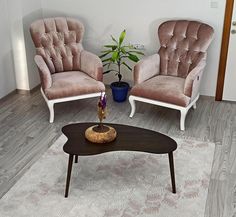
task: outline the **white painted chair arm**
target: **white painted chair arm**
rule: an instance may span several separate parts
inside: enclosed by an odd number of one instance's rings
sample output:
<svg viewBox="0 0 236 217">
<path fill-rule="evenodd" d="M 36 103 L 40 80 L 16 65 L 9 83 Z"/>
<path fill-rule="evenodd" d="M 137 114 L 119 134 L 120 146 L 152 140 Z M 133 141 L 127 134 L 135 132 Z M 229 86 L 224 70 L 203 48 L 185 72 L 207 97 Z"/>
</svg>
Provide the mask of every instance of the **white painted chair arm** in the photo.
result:
<svg viewBox="0 0 236 217">
<path fill-rule="evenodd" d="M 133 73 L 134 75 L 134 83 L 135 85 L 143 82 L 154 76 L 159 74 L 160 68 L 160 58 L 159 54 L 154 54 L 154 55 L 146 57 L 140 60 L 134 67 Z"/>
</svg>

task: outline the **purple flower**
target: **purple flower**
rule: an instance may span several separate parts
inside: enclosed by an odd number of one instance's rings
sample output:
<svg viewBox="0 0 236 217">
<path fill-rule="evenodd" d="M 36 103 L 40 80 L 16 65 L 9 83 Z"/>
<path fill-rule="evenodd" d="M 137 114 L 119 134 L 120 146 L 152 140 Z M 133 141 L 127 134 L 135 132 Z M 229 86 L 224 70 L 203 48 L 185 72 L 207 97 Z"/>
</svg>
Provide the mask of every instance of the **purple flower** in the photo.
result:
<svg viewBox="0 0 236 217">
<path fill-rule="evenodd" d="M 105 93 L 101 93 L 100 99 L 98 103 L 98 107 L 100 107 L 104 110 L 106 107 L 107 101 Z"/>
</svg>

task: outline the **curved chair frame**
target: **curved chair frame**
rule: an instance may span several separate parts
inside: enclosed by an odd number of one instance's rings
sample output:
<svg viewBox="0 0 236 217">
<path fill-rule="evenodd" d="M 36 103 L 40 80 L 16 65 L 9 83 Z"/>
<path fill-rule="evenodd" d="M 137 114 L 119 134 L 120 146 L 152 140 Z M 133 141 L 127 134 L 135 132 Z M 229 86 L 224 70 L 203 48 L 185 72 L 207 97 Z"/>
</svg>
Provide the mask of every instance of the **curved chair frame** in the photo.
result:
<svg viewBox="0 0 236 217">
<path fill-rule="evenodd" d="M 184 107 L 172 104 L 159 101 L 136 96 L 133 95 L 129 96 L 129 100 L 131 107 L 131 112 L 129 117 L 131 118 L 134 116 L 136 109 L 135 101 L 137 101 L 151 104 L 156 105 L 173 109 L 179 110 L 180 112 L 181 117 L 180 120 L 180 128 L 183 132 L 185 129 L 185 122 L 186 116 L 190 108 L 193 107 L 193 109 L 196 109 L 196 103 L 199 98 L 199 93 L 196 98 L 186 107 Z"/>
<path fill-rule="evenodd" d="M 101 93 L 94 93 L 81 95 L 77 96 L 61 98 L 56 99 L 52 100 L 47 99 L 46 95 L 45 95 L 43 90 L 41 86 L 40 91 L 41 89 L 41 93 L 48 107 L 50 113 L 49 122 L 52 123 L 54 122 L 54 104 L 59 103 L 71 101 L 90 98 L 96 97 L 100 97 L 101 95 Z M 103 91 L 102 93 L 104 93 Z"/>
</svg>

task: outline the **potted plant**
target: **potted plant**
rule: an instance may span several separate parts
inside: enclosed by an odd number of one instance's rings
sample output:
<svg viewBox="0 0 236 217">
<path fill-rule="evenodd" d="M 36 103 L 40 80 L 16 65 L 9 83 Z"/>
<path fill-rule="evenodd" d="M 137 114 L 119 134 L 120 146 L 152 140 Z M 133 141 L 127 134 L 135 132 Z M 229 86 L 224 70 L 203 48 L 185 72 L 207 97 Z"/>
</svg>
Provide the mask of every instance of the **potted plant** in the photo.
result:
<svg viewBox="0 0 236 217">
<path fill-rule="evenodd" d="M 129 87 L 129 83 L 122 81 L 121 67 L 123 66 L 127 68 L 128 70 L 132 71 L 132 68 L 127 64 L 126 60 L 130 60 L 134 62 L 138 62 L 139 60 L 138 56 L 136 55 L 144 55 L 144 54 L 133 47 L 134 46 L 128 45 L 123 45 L 124 40 L 126 35 L 126 30 L 123 30 L 120 35 L 118 40 L 116 39 L 111 35 L 111 38 L 113 43 L 111 44 L 104 45 L 105 50 L 102 51 L 102 55 L 99 57 L 102 59 L 103 65 L 106 69 L 106 71 L 102 74 L 106 74 L 111 72 L 115 72 L 118 78 L 118 81 L 111 83 L 110 87 L 111 87 L 112 91 L 113 99 L 118 102 L 122 102 L 126 100 Z"/>
</svg>

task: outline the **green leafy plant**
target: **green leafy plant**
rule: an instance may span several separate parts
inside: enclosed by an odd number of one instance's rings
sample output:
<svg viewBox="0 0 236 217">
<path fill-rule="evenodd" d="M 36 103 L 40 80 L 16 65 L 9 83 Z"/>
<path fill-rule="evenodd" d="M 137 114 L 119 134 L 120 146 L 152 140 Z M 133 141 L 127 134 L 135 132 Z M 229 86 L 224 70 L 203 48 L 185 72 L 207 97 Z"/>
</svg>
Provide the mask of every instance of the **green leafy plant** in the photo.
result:
<svg viewBox="0 0 236 217">
<path fill-rule="evenodd" d="M 103 73 L 106 74 L 110 72 L 115 72 L 118 77 L 119 84 L 121 83 L 122 77 L 121 70 L 121 66 L 125 66 L 128 70 L 132 71 L 132 68 L 127 64 L 126 60 L 128 59 L 134 62 L 138 62 L 140 60 L 139 59 L 137 55 L 144 55 L 144 53 L 140 51 L 139 51 L 132 46 L 130 45 L 123 45 L 124 40 L 126 35 L 126 30 L 123 30 L 120 35 L 118 40 L 116 39 L 111 35 L 111 38 L 113 43 L 111 44 L 104 45 L 105 51 L 104 49 L 101 53 L 103 54 L 99 57 L 102 59 L 103 65 L 107 70 Z"/>
</svg>

